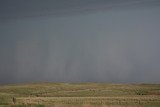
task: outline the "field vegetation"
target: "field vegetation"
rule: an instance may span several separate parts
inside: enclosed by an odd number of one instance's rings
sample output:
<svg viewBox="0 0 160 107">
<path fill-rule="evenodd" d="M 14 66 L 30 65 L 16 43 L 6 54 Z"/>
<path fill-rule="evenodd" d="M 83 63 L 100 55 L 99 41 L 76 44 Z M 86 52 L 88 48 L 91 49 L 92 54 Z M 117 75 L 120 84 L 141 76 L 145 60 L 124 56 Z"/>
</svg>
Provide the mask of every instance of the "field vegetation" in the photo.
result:
<svg viewBox="0 0 160 107">
<path fill-rule="evenodd" d="M 95 83 L 32 83 L 32 84 L 0 85 L 0 107 L 160 107 L 160 84 L 117 84 Z"/>
</svg>

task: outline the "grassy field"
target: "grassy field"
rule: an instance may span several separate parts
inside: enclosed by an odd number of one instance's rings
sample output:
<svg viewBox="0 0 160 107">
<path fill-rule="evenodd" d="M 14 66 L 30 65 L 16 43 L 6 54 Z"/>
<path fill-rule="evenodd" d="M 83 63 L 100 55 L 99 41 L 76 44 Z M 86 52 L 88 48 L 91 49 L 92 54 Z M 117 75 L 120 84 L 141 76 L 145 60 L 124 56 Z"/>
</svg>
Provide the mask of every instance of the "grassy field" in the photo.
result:
<svg viewBox="0 0 160 107">
<path fill-rule="evenodd" d="M 4 85 L 0 85 L 0 107 L 160 107 L 160 84 L 115 84 L 95 83 L 33 83 L 31 84 Z M 15 101 L 13 101 L 13 96 L 15 99 Z"/>
</svg>

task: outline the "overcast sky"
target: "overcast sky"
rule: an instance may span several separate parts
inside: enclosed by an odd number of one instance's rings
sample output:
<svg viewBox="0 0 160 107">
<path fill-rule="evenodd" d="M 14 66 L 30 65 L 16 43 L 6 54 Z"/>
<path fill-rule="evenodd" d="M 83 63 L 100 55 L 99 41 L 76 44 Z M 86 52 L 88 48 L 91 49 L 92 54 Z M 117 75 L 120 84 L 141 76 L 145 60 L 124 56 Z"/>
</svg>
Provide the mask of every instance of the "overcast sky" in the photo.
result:
<svg viewBox="0 0 160 107">
<path fill-rule="evenodd" d="M 0 0 L 0 84 L 7 83 L 36 82 L 93 82 L 122 83 L 160 83 L 160 0 Z"/>
</svg>

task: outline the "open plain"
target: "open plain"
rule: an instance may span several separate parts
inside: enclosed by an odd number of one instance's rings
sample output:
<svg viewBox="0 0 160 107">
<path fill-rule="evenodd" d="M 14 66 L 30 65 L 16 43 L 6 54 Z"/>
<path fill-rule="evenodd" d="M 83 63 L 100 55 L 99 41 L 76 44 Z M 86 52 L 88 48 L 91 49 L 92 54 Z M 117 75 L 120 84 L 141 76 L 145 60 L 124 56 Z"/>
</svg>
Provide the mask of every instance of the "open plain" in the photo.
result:
<svg viewBox="0 0 160 107">
<path fill-rule="evenodd" d="M 11 107 L 9 106 L 16 107 L 160 107 L 160 85 L 158 84 L 117 84 L 97 83 L 30 83 L 32 84 L 1 85 L 0 88 L 0 107 Z"/>
</svg>

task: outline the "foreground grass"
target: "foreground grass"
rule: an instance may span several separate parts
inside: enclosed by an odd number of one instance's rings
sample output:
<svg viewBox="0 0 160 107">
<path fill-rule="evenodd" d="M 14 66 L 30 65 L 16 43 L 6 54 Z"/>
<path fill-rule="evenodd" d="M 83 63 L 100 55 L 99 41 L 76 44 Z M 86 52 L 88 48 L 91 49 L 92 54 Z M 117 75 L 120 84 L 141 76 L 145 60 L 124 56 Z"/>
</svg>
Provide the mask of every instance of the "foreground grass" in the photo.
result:
<svg viewBox="0 0 160 107">
<path fill-rule="evenodd" d="M 100 107 L 98 106 L 105 107 L 115 107 L 113 106 L 120 107 L 129 107 L 127 106 L 136 107 L 160 107 L 160 85 L 158 84 L 115 84 L 93 83 L 61 83 L 42 83 L 38 84 L 34 83 L 36 84 L 31 84 L 9 85 L 1 85 L 0 88 L 0 107 L 4 106 L 25 107 L 51 107 L 49 106 L 56 107 L 64 107 L 64 105 L 69 107 Z M 12 98 L 15 97 L 16 101 L 15 106 L 13 103 Z"/>
</svg>

